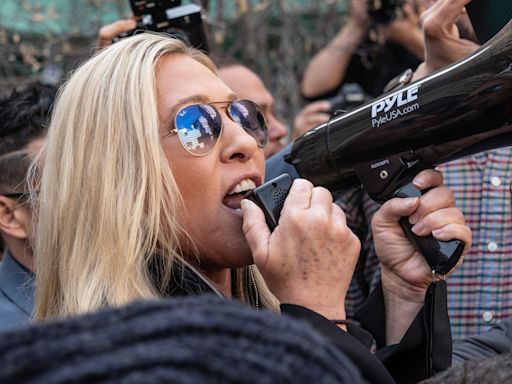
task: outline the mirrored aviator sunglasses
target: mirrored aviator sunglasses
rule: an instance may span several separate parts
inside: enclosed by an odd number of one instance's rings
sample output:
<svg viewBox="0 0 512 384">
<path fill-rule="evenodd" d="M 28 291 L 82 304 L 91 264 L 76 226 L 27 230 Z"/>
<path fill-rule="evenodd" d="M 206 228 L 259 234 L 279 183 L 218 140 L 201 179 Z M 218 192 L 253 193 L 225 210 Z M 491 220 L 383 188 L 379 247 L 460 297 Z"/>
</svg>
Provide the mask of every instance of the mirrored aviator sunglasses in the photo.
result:
<svg viewBox="0 0 512 384">
<path fill-rule="evenodd" d="M 168 133 L 171 135 L 177 134 L 181 144 L 188 153 L 197 156 L 204 156 L 210 153 L 219 139 L 222 129 L 222 119 L 219 108 L 226 108 L 227 115 L 246 132 L 256 140 L 258 147 L 263 148 L 268 142 L 268 131 L 266 121 L 263 114 L 257 105 L 253 102 L 249 100 L 238 100 L 234 101 L 211 102 L 206 104 L 192 104 L 185 107 L 176 114 L 175 121 L 175 128 Z M 224 104 L 226 106 L 215 107 L 220 104 Z"/>
</svg>

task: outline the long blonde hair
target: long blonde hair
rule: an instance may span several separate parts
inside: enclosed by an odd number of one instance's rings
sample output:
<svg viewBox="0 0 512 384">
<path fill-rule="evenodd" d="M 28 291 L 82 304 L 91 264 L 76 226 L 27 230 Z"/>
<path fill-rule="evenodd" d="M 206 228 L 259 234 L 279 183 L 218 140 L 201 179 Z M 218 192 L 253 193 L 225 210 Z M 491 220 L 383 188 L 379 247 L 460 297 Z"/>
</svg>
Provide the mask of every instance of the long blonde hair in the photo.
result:
<svg viewBox="0 0 512 384">
<path fill-rule="evenodd" d="M 209 58 L 199 51 L 188 47 L 178 40 L 153 34 L 141 34 L 117 43 L 101 52 L 83 64 L 71 77 L 59 93 L 51 121 L 45 150 L 32 172 L 32 184 L 36 190 L 38 207 L 35 247 L 36 271 L 36 294 L 35 319 L 59 317 L 88 312 L 104 306 L 122 305 L 137 299 L 161 296 L 170 275 L 173 261 L 182 259 L 179 240 L 187 237 L 178 220 L 182 206 L 179 191 L 161 147 L 156 95 L 155 74 L 159 59 L 167 55 L 187 54 L 216 73 L 216 68 Z M 263 305 L 274 307 L 276 303 L 262 282 L 261 276 L 257 276 Z M 156 285 L 149 265 L 157 268 L 163 279 Z M 241 292 L 242 299 L 248 295 Z"/>
</svg>

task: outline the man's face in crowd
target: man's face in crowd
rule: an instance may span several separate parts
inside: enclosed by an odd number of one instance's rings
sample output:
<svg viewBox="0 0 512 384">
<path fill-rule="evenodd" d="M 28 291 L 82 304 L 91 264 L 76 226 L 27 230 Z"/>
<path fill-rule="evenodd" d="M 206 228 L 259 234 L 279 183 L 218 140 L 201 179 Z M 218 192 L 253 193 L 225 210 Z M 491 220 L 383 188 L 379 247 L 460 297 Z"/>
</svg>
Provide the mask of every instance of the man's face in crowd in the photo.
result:
<svg viewBox="0 0 512 384">
<path fill-rule="evenodd" d="M 263 112 L 267 121 L 269 134 L 269 142 L 264 149 L 266 159 L 284 147 L 284 139 L 288 136 L 288 131 L 285 125 L 275 116 L 273 108 L 274 106 L 274 99 L 259 77 L 253 72 L 247 68 L 241 65 L 234 65 L 225 67 L 219 69 L 221 79 L 237 94 L 238 98 L 251 100 L 257 104 Z"/>
<path fill-rule="evenodd" d="M 11 253 L 20 264 L 33 271 L 33 261 L 31 257 L 31 243 L 33 239 L 32 222 L 32 213 L 26 197 L 16 196 L 0 195 L 0 231 Z M 45 138 L 39 138 L 31 141 L 26 147 L 5 156 L 13 156 L 20 159 L 28 157 L 33 160 L 44 144 Z M 11 188 L 5 189 L 4 193 L 15 193 L 21 190 L 13 185 Z"/>
</svg>

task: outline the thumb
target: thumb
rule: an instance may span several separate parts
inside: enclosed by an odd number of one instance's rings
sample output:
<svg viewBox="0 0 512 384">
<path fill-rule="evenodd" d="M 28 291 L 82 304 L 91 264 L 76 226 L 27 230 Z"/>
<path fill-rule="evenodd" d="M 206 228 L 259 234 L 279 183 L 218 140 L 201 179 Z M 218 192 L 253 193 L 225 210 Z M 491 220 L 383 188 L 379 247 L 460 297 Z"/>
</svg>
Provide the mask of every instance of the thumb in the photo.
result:
<svg viewBox="0 0 512 384">
<path fill-rule="evenodd" d="M 102 27 L 99 32 L 97 44 L 97 50 L 100 50 L 111 44 L 113 39 L 120 34 L 135 29 L 137 25 L 136 21 L 132 19 L 122 19 L 124 20 L 119 20 L 108 25 Z"/>
<path fill-rule="evenodd" d="M 385 226 L 394 225 L 398 222 L 401 217 L 405 217 L 410 215 L 417 209 L 419 202 L 419 197 L 411 197 L 409 198 L 395 198 L 388 201 L 384 203 L 374 216 L 374 223 L 380 226 Z"/>
<path fill-rule="evenodd" d="M 241 206 L 243 214 L 243 231 L 252 254 L 254 262 L 258 268 L 265 268 L 268 261 L 270 237 L 271 233 L 266 223 L 263 211 L 253 202 L 244 198 L 241 202 Z"/>
<path fill-rule="evenodd" d="M 404 13 L 405 18 L 408 20 L 415 22 L 415 23 L 419 21 L 419 18 L 412 4 L 410 3 L 405 3 L 402 8 Z"/>
</svg>

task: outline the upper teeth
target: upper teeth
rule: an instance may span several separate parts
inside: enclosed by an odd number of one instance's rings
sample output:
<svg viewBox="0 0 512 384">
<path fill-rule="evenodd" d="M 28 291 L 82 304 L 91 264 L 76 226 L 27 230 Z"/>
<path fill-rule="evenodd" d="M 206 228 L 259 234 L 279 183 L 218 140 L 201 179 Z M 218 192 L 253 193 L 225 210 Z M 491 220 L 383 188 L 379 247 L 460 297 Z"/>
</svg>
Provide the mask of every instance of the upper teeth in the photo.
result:
<svg viewBox="0 0 512 384">
<path fill-rule="evenodd" d="M 229 195 L 243 192 L 254 189 L 256 187 L 255 182 L 249 179 L 244 179 L 239 183 L 228 193 Z"/>
</svg>

